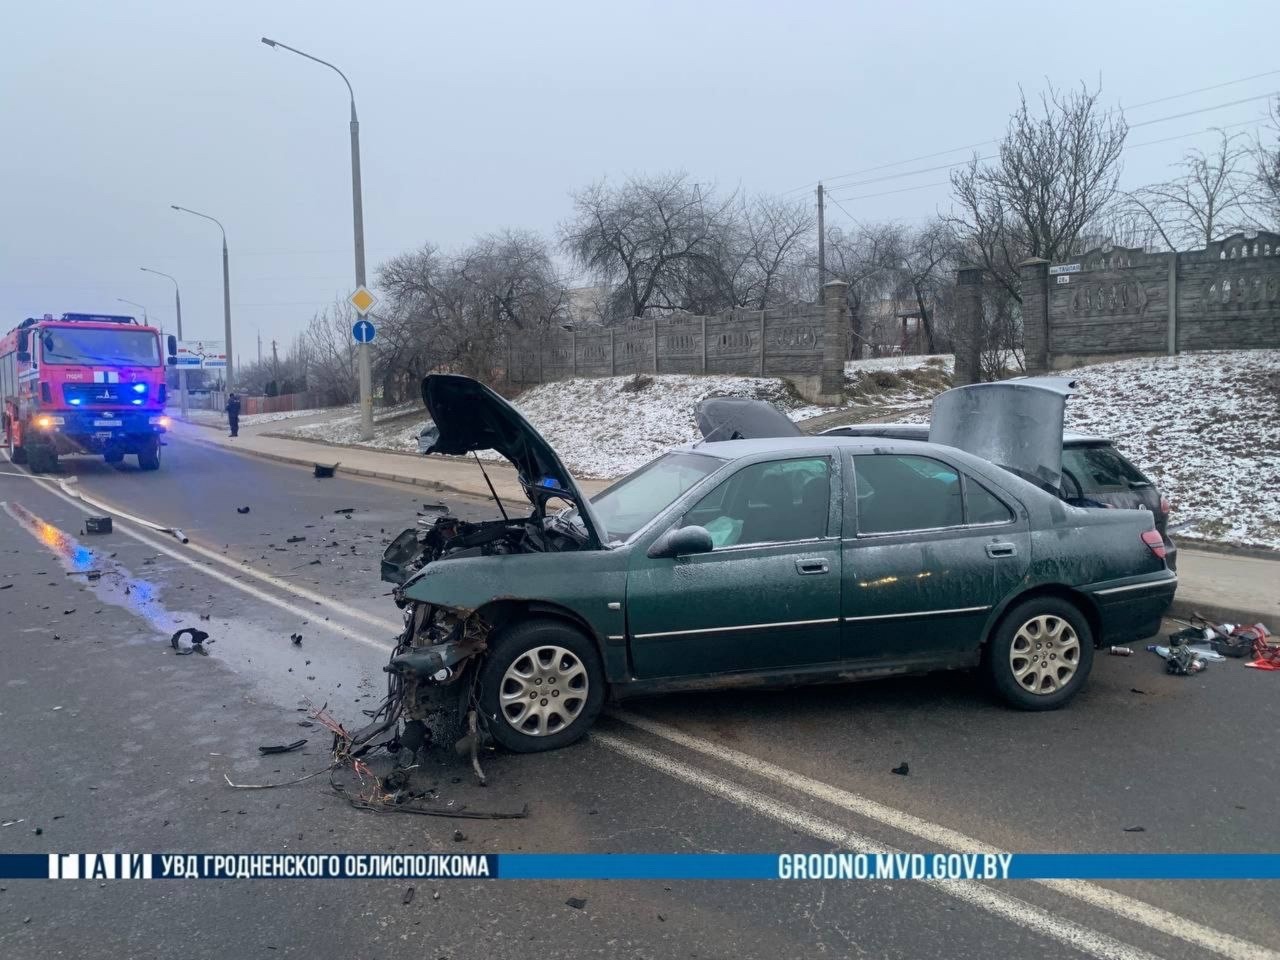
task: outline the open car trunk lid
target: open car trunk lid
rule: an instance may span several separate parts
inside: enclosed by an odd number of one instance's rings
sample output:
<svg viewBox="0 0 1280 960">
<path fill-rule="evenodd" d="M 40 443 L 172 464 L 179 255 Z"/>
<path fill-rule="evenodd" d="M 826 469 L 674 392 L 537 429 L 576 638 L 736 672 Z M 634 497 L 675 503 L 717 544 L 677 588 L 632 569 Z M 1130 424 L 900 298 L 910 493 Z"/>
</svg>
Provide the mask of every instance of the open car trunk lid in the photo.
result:
<svg viewBox="0 0 1280 960">
<path fill-rule="evenodd" d="M 606 534 L 595 517 L 590 504 L 550 444 L 509 402 L 478 381 L 461 375 L 431 374 L 422 380 L 422 397 L 433 422 L 420 434 L 419 445 L 422 453 L 464 456 L 475 451 L 493 449 L 512 463 L 531 503 L 558 497 L 574 502 L 592 544 L 596 546 L 606 543 Z"/>
<path fill-rule="evenodd" d="M 711 441 L 789 437 L 804 435 L 799 427 L 774 405 L 762 400 L 738 397 L 711 397 L 700 402 L 695 409 L 695 418 L 704 440 Z"/>
<path fill-rule="evenodd" d="M 1075 392 L 1076 381 L 1061 377 L 1034 377 L 1015 380 L 967 385 L 943 392 L 933 400 L 929 441 L 956 447 L 994 463 L 1056 494 L 1061 487 L 1063 431 L 1066 398 Z"/>
</svg>

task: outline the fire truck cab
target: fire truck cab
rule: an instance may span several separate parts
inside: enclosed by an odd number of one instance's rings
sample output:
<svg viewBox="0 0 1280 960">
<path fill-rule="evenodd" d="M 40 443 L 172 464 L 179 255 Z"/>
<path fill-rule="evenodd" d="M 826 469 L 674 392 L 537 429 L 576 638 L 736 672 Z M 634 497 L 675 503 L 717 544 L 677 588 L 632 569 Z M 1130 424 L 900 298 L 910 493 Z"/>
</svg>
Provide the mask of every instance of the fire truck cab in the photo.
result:
<svg viewBox="0 0 1280 960">
<path fill-rule="evenodd" d="M 126 455 L 135 455 L 142 470 L 159 469 L 162 435 L 167 431 L 165 370 L 176 352 L 176 338 L 169 337 L 165 354 L 159 331 L 128 316 L 68 313 L 58 317 L 28 318 L 0 338 L 0 399 L 6 448 L 13 463 L 26 463 L 34 473 L 55 470 L 59 456 L 66 453 L 101 453 L 108 463 L 120 463 Z"/>
</svg>

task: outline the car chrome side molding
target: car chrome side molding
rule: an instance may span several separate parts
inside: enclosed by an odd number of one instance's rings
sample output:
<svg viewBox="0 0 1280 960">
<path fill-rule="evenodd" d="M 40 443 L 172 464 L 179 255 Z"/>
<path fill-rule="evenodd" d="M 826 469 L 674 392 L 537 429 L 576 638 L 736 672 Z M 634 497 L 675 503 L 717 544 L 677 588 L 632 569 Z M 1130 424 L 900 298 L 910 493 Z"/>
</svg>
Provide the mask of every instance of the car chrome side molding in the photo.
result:
<svg viewBox="0 0 1280 960">
<path fill-rule="evenodd" d="M 944 609 L 862 616 L 844 617 L 844 622 L 882 620 L 887 619 L 895 619 L 913 617 L 924 617 L 966 613 L 984 612 L 991 609 L 990 605 Z"/>
<path fill-rule="evenodd" d="M 1106 595 L 1143 589 L 1162 588 L 1177 584 L 1177 575 L 1153 581 L 1146 581 L 1139 583 L 1097 590 L 1092 592 L 1096 595 Z"/>
<path fill-rule="evenodd" d="M 634 634 L 633 639 L 643 639 L 683 635 L 689 635 L 787 627 L 839 623 L 840 617 L 831 618 L 751 624 L 648 633 Z"/>
</svg>

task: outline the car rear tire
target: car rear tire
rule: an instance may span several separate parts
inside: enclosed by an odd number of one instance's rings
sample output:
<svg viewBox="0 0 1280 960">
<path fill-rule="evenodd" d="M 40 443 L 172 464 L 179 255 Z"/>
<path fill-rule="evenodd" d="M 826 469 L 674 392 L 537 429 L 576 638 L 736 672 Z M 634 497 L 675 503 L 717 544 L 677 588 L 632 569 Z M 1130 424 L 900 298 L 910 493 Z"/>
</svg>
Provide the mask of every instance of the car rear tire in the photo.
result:
<svg viewBox="0 0 1280 960">
<path fill-rule="evenodd" d="M 159 469 L 160 463 L 160 446 L 158 440 L 153 439 L 148 446 L 138 451 L 137 456 L 140 470 L 151 471 Z"/>
<path fill-rule="evenodd" d="M 1056 709 L 1065 705 L 1084 687 L 1090 672 L 1094 656 L 1094 640 L 1087 620 L 1075 605 L 1059 597 L 1045 596 L 1023 601 L 1007 612 L 995 629 L 985 652 L 985 667 L 996 692 L 1009 704 L 1020 709 L 1035 711 Z"/>
<path fill-rule="evenodd" d="M 480 707 L 488 722 L 489 732 L 498 743 L 514 752 L 527 753 L 558 749 L 579 740 L 593 724 L 604 704 L 605 682 L 600 656 L 593 642 L 572 626 L 550 618 L 521 621 L 501 631 L 480 670 L 478 681 Z"/>
</svg>

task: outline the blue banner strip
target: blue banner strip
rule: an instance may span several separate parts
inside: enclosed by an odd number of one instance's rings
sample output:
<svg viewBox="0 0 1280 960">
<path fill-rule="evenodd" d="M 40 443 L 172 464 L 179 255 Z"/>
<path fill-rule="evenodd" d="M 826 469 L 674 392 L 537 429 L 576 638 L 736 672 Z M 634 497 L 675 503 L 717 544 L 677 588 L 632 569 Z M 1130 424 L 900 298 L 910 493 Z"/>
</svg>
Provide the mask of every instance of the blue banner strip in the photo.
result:
<svg viewBox="0 0 1280 960">
<path fill-rule="evenodd" d="M 777 879 L 779 874 L 778 856 L 773 854 L 498 854 L 498 876 L 504 879 L 704 879 Z"/>
<path fill-rule="evenodd" d="M 790 852 L 743 854 L 562 853 L 468 854 L 166 854 L 149 856 L 133 854 L 70 854 L 58 856 L 54 869 L 47 854 L 0 854 L 0 879 L 107 879 L 144 877 L 186 879 L 454 878 L 488 878 L 538 880 L 914 880 L 1078 879 L 1093 880 L 1271 880 L 1280 879 L 1280 853 L 1170 853 L 922 854 L 906 853 Z"/>
<path fill-rule="evenodd" d="M 0 879 L 44 879 L 48 877 L 48 856 L 44 854 L 0 854 Z"/>
</svg>

